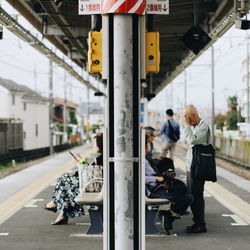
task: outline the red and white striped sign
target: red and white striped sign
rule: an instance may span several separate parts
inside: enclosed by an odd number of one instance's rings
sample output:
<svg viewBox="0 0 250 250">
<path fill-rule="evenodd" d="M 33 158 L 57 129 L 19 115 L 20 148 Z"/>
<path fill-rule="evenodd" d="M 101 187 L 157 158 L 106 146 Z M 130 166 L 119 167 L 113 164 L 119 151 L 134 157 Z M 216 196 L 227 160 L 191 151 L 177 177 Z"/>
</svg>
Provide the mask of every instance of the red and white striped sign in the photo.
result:
<svg viewBox="0 0 250 250">
<path fill-rule="evenodd" d="M 102 14 L 115 13 L 122 13 L 139 14 L 144 15 L 145 13 L 146 0 L 102 0 Z"/>
</svg>

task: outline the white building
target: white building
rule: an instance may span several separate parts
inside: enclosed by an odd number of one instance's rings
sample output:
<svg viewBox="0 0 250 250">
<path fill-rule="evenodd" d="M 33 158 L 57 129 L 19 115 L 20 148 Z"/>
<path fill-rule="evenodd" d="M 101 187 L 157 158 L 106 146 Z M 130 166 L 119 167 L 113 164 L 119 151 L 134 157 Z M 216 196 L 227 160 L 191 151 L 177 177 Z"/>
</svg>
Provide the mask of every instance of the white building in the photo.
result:
<svg viewBox="0 0 250 250">
<path fill-rule="evenodd" d="M 10 119 L 20 121 L 23 125 L 23 150 L 30 150 L 49 146 L 49 112 L 48 99 L 43 97 L 34 91 L 23 85 L 19 85 L 12 81 L 0 78 L 0 119 Z"/>
<path fill-rule="evenodd" d="M 100 125 L 104 124 L 104 110 L 100 102 L 88 102 L 90 103 L 82 102 L 80 106 L 78 112 L 83 118 L 85 126 L 86 125 L 88 124 L 91 125 L 97 124 Z"/>
</svg>

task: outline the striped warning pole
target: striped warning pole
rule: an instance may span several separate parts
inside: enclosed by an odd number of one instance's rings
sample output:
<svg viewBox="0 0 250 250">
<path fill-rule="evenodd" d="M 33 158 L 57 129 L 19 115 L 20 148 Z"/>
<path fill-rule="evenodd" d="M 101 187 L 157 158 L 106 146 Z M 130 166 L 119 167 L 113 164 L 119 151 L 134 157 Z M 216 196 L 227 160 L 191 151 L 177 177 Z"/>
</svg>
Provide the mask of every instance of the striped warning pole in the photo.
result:
<svg viewBox="0 0 250 250">
<path fill-rule="evenodd" d="M 102 5 L 102 14 L 117 13 L 121 13 L 138 14 L 143 15 L 145 14 L 145 10 L 146 0 L 103 0 Z"/>
<path fill-rule="evenodd" d="M 108 100 L 108 117 L 106 125 L 108 129 L 108 149 L 106 161 L 108 166 L 106 169 L 106 175 L 108 182 L 104 198 L 104 250 L 144 250 L 144 233 L 141 223 L 145 215 L 142 209 L 140 195 L 145 193 L 145 187 L 140 186 L 140 165 L 141 159 L 140 155 L 139 122 L 140 84 L 140 47 L 139 42 L 140 30 L 139 25 L 140 15 L 144 15 L 145 11 L 145 0 L 102 0 L 103 27 L 103 34 L 105 38 L 103 42 L 103 48 L 107 47 L 107 51 L 102 51 L 106 58 L 103 58 L 103 64 L 109 64 L 103 67 L 109 71 L 103 73 L 107 78 Z M 106 38 L 105 33 L 110 35 Z"/>
</svg>

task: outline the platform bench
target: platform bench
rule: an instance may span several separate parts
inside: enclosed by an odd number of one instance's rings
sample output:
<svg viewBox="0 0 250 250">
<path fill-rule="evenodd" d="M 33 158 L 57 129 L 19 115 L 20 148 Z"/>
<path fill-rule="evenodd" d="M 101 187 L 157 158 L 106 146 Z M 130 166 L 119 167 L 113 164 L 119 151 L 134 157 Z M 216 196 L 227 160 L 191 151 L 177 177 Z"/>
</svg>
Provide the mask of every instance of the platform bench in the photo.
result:
<svg viewBox="0 0 250 250">
<path fill-rule="evenodd" d="M 103 234 L 103 188 L 98 192 L 80 192 L 78 196 L 75 198 L 76 204 L 83 205 L 87 206 L 89 212 L 91 225 L 87 233 L 88 234 Z M 152 235 L 161 234 L 161 231 L 157 227 L 157 218 L 160 205 L 165 205 L 170 203 L 170 201 L 166 199 L 151 199 L 145 196 L 145 203 L 146 207 L 145 212 L 145 231 L 146 235 Z M 87 184 L 86 184 L 85 188 L 94 183 L 103 183 L 103 179 L 93 179 Z"/>
</svg>

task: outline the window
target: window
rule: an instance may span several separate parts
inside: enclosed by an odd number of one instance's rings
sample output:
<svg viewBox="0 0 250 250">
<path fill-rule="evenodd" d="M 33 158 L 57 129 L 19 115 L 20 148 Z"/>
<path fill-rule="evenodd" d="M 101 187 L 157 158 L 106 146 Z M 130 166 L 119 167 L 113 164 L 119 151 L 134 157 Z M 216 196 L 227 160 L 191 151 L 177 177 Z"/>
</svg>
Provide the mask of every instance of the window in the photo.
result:
<svg viewBox="0 0 250 250">
<path fill-rule="evenodd" d="M 23 134 L 23 138 L 26 139 L 26 132 L 24 130 Z"/>
<path fill-rule="evenodd" d="M 12 94 L 12 105 L 15 105 L 15 94 Z"/>
<path fill-rule="evenodd" d="M 23 110 L 26 111 L 27 105 L 24 101 L 23 106 Z"/>
<path fill-rule="evenodd" d="M 36 124 L 35 127 L 35 136 L 38 136 L 38 124 Z"/>
</svg>

